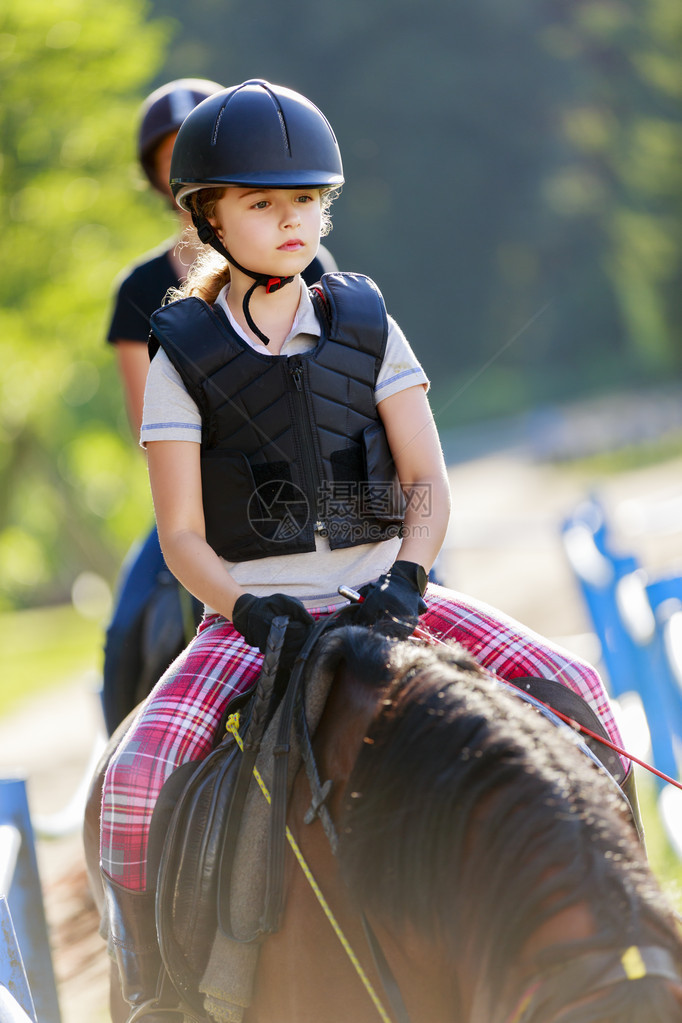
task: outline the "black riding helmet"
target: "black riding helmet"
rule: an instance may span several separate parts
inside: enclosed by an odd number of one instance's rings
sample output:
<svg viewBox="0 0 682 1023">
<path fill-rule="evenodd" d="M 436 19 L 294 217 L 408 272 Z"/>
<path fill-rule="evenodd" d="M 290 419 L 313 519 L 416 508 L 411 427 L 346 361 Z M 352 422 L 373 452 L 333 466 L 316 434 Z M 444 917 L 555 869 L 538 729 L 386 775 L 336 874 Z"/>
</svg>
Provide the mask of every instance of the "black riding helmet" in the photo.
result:
<svg viewBox="0 0 682 1023">
<path fill-rule="evenodd" d="M 158 187 L 154 174 L 154 153 L 160 142 L 171 133 L 177 132 L 187 115 L 203 100 L 216 93 L 223 90 L 223 86 L 213 81 L 196 78 L 185 78 L 169 82 L 153 91 L 142 104 L 137 142 L 137 155 L 142 168 L 153 187 Z"/>
<path fill-rule="evenodd" d="M 260 285 L 270 294 L 293 280 L 246 268 L 237 263 L 217 237 L 207 220 L 199 216 L 188 202 L 190 195 L 205 188 L 233 185 L 273 188 L 337 188 L 343 184 L 343 168 L 338 144 L 330 124 L 320 110 L 303 96 L 287 88 L 259 80 L 251 80 L 224 90 L 201 102 L 183 122 L 173 149 L 170 177 L 171 190 L 179 206 L 190 212 L 201 240 L 211 246 L 244 273 L 254 279 L 254 284 L 245 295 L 243 307 L 249 327 L 267 344 L 268 340 L 253 322 L 248 307 L 252 292 Z"/>
</svg>

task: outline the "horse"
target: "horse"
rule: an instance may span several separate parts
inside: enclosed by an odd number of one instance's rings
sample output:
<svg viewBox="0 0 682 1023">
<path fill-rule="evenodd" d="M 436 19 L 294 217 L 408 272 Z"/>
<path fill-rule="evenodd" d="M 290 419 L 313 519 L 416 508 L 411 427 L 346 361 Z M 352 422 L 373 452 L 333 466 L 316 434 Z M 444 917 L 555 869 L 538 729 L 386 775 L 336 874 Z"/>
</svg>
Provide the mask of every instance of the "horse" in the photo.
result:
<svg viewBox="0 0 682 1023">
<path fill-rule="evenodd" d="M 554 722 L 481 667 L 460 647 L 391 640 L 365 629 L 345 625 L 326 639 L 324 657 L 335 678 L 311 748 L 325 788 L 324 813 L 305 769 L 297 773 L 288 803 L 287 824 L 300 861 L 290 851 L 285 870 L 286 899 L 279 930 L 263 941 L 245 1023 L 398 1023 L 671 1023 L 682 1020 L 682 938 L 674 912 L 652 874 L 618 785 L 581 747 L 570 728 Z M 90 860 L 94 859 L 91 805 Z M 316 675 L 314 657 L 307 678 Z"/>
</svg>

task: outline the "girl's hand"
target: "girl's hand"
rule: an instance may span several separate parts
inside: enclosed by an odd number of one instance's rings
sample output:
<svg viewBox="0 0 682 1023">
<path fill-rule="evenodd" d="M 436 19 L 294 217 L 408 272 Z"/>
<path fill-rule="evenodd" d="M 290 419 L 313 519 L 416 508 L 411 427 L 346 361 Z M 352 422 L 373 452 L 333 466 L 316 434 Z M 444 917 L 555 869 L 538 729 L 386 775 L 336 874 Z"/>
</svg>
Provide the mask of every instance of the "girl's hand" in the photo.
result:
<svg viewBox="0 0 682 1023">
<path fill-rule="evenodd" d="M 369 626 L 374 625 L 384 634 L 403 639 L 411 635 L 418 623 L 419 616 L 427 610 L 423 597 L 427 581 L 426 573 L 423 567 L 413 562 L 397 560 L 389 571 L 383 575 L 375 582 L 362 587 L 359 591 L 364 601 L 356 605 L 353 612 L 353 624 Z"/>
<path fill-rule="evenodd" d="M 234 605 L 232 620 L 234 627 L 244 638 L 249 645 L 257 647 L 264 654 L 273 619 L 278 616 L 287 615 L 290 620 L 286 630 L 283 648 L 280 657 L 280 669 L 284 672 L 290 669 L 298 653 L 303 646 L 314 624 L 314 620 L 300 600 L 280 593 L 260 598 L 247 593 L 238 597 Z"/>
</svg>

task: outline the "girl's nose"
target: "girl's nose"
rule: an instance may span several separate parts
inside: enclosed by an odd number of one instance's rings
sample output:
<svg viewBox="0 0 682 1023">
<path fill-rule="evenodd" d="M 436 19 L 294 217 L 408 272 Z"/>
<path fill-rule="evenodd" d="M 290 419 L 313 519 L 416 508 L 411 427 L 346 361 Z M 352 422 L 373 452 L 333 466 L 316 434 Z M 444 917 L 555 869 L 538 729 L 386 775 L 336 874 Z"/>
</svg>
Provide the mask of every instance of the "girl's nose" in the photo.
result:
<svg viewBox="0 0 682 1023">
<path fill-rule="evenodd" d="M 286 227 L 297 226 L 301 223 L 300 212 L 299 208 L 296 206 L 291 206 L 285 210 L 283 218 L 283 226 Z"/>
</svg>

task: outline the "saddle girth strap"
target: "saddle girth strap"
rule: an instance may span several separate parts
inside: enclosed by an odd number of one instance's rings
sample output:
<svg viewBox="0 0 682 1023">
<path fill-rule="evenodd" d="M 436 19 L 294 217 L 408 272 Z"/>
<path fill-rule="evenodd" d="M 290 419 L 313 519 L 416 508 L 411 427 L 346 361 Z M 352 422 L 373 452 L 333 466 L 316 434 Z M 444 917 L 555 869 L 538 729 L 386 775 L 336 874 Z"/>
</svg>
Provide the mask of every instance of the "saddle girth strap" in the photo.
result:
<svg viewBox="0 0 682 1023">
<path fill-rule="evenodd" d="M 322 825 L 334 856 L 338 854 L 338 834 L 327 805 L 326 801 L 332 790 L 332 782 L 329 778 L 323 785 L 320 778 L 312 745 L 312 741 L 304 704 L 299 695 L 295 720 L 298 741 L 300 748 L 311 791 L 311 805 L 304 818 L 304 824 L 310 824 L 317 816 Z"/>
</svg>

